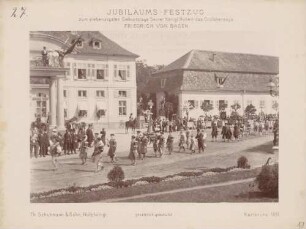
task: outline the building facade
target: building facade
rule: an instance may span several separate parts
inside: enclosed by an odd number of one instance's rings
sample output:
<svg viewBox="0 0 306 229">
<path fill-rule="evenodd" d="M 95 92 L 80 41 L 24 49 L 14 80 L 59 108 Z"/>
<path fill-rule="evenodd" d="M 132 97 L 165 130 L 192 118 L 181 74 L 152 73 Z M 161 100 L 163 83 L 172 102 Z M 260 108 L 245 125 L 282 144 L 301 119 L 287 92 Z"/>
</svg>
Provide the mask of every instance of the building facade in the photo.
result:
<svg viewBox="0 0 306 229">
<path fill-rule="evenodd" d="M 31 116 L 33 121 L 37 117 L 41 117 L 43 121 L 48 121 L 53 126 L 57 126 L 63 128 L 65 121 L 73 118 L 80 122 L 93 123 L 97 123 L 109 128 L 117 128 L 123 125 L 124 122 L 128 120 L 130 113 L 136 114 L 136 70 L 135 59 L 139 56 L 128 51 L 109 39 L 99 32 L 92 31 L 72 32 L 68 31 L 50 32 L 30 32 L 30 56 L 31 60 L 30 73 Z M 55 50 L 67 50 L 75 40 L 80 37 L 72 53 L 67 54 L 64 58 L 62 66 L 59 62 L 60 58 Z M 44 46 L 48 54 L 47 59 L 47 63 L 44 63 L 42 52 Z"/>
<path fill-rule="evenodd" d="M 155 91 L 156 99 L 155 109 L 158 114 L 160 112 L 163 100 L 170 96 L 177 96 L 177 100 L 178 106 L 177 113 L 179 117 L 188 117 L 197 119 L 200 116 L 205 114 L 202 108 L 203 103 L 211 104 L 212 109 L 206 114 L 211 116 L 220 115 L 220 107 L 227 107 L 223 110 L 228 117 L 234 110 L 231 105 L 239 104 L 240 108 L 236 111 L 243 116 L 246 107 L 251 104 L 256 108 L 256 113 L 271 114 L 277 114 L 278 110 L 278 99 L 270 95 L 268 84 L 272 80 L 278 78 L 278 57 L 247 54 L 218 52 L 198 50 L 193 50 L 173 62 L 161 70 L 153 74 L 148 84 L 147 90 L 151 90 L 152 94 Z M 220 105 L 227 104 L 224 106 Z"/>
</svg>

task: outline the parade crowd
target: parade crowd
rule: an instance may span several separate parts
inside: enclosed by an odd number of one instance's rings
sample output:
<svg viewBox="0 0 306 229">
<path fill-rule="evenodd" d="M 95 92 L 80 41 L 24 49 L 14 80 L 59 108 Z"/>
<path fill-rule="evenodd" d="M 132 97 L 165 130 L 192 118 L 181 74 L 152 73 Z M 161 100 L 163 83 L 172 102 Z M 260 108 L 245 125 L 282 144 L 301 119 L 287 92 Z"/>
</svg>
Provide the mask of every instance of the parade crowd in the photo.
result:
<svg viewBox="0 0 306 229">
<path fill-rule="evenodd" d="M 103 165 L 102 154 L 107 146 L 108 148 L 107 155 L 112 163 L 118 161 L 116 156 L 117 142 L 115 135 L 113 133 L 108 136 L 104 128 L 98 133 L 94 133 L 93 128 L 93 124 L 87 124 L 67 123 L 65 132 L 61 133 L 56 129 L 48 130 L 47 126 L 42 124 L 38 120 L 32 124 L 30 139 L 30 154 L 31 158 L 51 156 L 53 165 L 55 170 L 59 167 L 58 156 L 62 155 L 79 154 L 82 166 L 87 163 L 89 157 L 96 166 L 96 172 L 101 171 L 104 167 Z M 189 128 L 187 120 L 181 119 L 176 126 L 167 120 L 154 120 L 152 133 L 139 131 L 131 136 L 130 148 L 128 157 L 132 165 L 136 165 L 137 160 L 144 160 L 148 152 L 148 145 L 153 143 L 153 150 L 155 157 L 161 158 L 164 153 L 172 154 L 174 150 L 174 139 L 178 135 L 178 151 L 186 151 L 191 154 L 204 152 L 207 145 L 207 132 L 208 130 L 203 122 L 197 122 L 196 128 Z M 222 141 L 238 141 L 246 135 L 254 134 L 263 135 L 273 131 L 278 125 L 277 121 L 272 122 L 268 120 L 260 121 L 255 121 L 251 120 L 247 122 L 236 121 L 232 123 L 218 120 L 211 120 L 210 128 L 212 141 L 216 141 L 221 137 L 218 137 L 220 132 Z M 92 155 L 87 155 L 90 148 L 94 149 Z"/>
</svg>

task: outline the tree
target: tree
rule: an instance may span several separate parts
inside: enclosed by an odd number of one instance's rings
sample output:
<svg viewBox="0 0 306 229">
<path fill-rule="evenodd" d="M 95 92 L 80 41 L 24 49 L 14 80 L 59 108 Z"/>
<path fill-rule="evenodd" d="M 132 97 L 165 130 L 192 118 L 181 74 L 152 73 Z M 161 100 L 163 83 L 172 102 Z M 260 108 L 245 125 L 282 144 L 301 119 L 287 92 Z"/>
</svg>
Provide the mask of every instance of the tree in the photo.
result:
<svg viewBox="0 0 306 229">
<path fill-rule="evenodd" d="M 277 112 L 279 107 L 279 103 L 276 101 L 272 104 L 272 108 Z"/>
<path fill-rule="evenodd" d="M 236 104 L 235 102 L 232 106 L 231 104 L 231 107 L 236 113 L 241 107 L 241 105 L 240 104 L 236 102 Z"/>
<path fill-rule="evenodd" d="M 230 117 L 232 118 L 230 119 L 236 120 L 240 119 L 240 116 L 237 111 L 241 108 L 241 105 L 240 104 L 236 102 L 236 104 L 235 102 L 232 106 L 231 104 L 231 107 L 233 110 Z"/>
<path fill-rule="evenodd" d="M 201 109 L 204 111 L 205 115 L 206 117 L 207 115 L 207 113 L 212 110 L 214 109 L 213 104 L 212 104 L 209 102 L 203 102 L 201 106 Z"/>
<path fill-rule="evenodd" d="M 249 117 L 253 115 L 255 115 L 256 111 L 256 109 L 254 105 L 251 104 L 249 105 L 245 108 L 245 113 L 247 117 Z"/>
<path fill-rule="evenodd" d="M 228 104 L 226 103 L 219 103 L 219 111 L 223 111 L 227 108 Z"/>
</svg>

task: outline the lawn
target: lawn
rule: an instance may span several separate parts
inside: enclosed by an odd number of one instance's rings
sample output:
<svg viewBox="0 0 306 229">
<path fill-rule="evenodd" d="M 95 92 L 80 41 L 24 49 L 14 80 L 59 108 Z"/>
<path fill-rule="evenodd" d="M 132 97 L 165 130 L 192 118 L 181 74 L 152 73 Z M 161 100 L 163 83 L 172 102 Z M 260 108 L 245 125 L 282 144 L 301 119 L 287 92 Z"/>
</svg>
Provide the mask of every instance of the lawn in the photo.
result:
<svg viewBox="0 0 306 229">
<path fill-rule="evenodd" d="M 131 199 L 117 202 L 188 202 L 207 203 L 230 202 L 277 202 L 279 199 L 264 196 L 256 189 L 249 188 L 252 182 L 245 182 L 247 183 L 242 183 L 210 188 L 194 190 L 184 191 L 175 193 L 163 194 L 154 196 L 150 196 L 139 198 Z"/>
<path fill-rule="evenodd" d="M 222 173 L 209 176 L 189 177 L 185 179 L 181 180 L 173 181 L 164 181 L 157 183 L 151 183 L 143 185 L 137 186 L 133 186 L 122 188 L 116 188 L 104 190 L 92 191 L 84 193 L 64 194 L 66 195 L 35 199 L 30 202 L 35 203 L 84 203 L 102 201 L 107 201 L 113 198 L 118 198 L 129 197 L 137 195 L 146 194 L 179 189 L 199 186 L 223 182 L 238 180 L 256 177 L 256 175 L 260 172 L 261 168 L 257 168 L 255 169 L 229 172 L 227 173 Z M 165 202 L 166 199 L 168 203 L 169 202 L 180 202 L 181 197 L 174 195 L 172 198 L 170 195 L 169 200 L 166 198 L 156 201 L 161 202 Z M 198 200 L 192 199 L 197 197 L 189 194 L 185 194 L 184 201 L 189 202 L 193 202 Z M 209 195 L 199 202 L 209 202 Z M 219 198 L 216 197 L 221 195 L 215 193 L 215 196 L 218 200 Z M 201 193 L 198 189 L 195 193 Z M 203 197 L 199 197 L 200 199 Z"/>
</svg>

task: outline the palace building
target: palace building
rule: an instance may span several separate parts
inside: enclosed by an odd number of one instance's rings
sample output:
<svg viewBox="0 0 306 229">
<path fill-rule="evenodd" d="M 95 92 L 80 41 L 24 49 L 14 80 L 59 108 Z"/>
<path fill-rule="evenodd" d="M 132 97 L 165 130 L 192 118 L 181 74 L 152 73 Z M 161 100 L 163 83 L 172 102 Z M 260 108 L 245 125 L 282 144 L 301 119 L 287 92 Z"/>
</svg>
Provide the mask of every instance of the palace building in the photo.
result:
<svg viewBox="0 0 306 229">
<path fill-rule="evenodd" d="M 48 121 L 51 125 L 60 128 L 64 128 L 65 121 L 74 118 L 79 122 L 94 123 L 99 123 L 103 126 L 110 128 L 116 128 L 123 124 L 128 118 L 130 113 L 136 114 L 136 70 L 135 59 L 139 56 L 123 48 L 97 31 L 83 31 L 79 32 L 67 31 L 39 31 L 30 33 L 30 82 L 31 112 L 32 122 L 39 116 L 44 121 Z M 58 50 L 63 51 L 68 49 L 75 42 L 76 44 L 73 52 L 65 55 L 62 62 Z"/>
<path fill-rule="evenodd" d="M 156 105 L 155 107 L 157 114 L 160 112 L 163 99 L 176 96 L 178 105 L 177 112 L 179 117 L 184 117 L 197 118 L 205 113 L 201 110 L 202 103 L 207 103 L 211 104 L 213 109 L 206 114 L 211 115 L 220 115 L 220 108 L 221 104 L 226 104 L 225 113 L 229 116 L 233 110 L 231 106 L 238 103 L 242 107 L 236 111 L 242 116 L 247 105 L 251 104 L 255 106 L 257 113 L 272 114 L 277 114 L 277 98 L 271 96 L 268 85 L 270 81 L 278 78 L 279 70 L 279 62 L 278 57 L 259 55 L 198 50 L 192 50 L 159 71 L 152 74 L 147 86 L 147 91 L 155 94 L 156 98 L 154 98 Z"/>
</svg>

